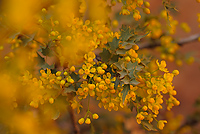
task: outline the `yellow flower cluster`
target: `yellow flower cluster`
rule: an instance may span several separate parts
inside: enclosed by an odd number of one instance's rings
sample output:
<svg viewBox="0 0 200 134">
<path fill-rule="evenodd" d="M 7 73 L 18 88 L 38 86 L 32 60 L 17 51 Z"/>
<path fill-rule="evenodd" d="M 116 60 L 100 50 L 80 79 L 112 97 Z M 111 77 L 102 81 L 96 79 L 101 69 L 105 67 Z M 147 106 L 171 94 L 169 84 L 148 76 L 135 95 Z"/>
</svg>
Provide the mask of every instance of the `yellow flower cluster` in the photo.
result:
<svg viewBox="0 0 200 134">
<path fill-rule="evenodd" d="M 181 28 L 187 33 L 188 33 L 192 30 L 191 29 L 188 25 L 188 24 L 184 22 L 180 24 Z"/>
<path fill-rule="evenodd" d="M 79 124 L 83 124 L 85 121 L 86 124 L 90 124 L 91 122 L 91 120 L 88 116 L 86 119 L 82 118 L 81 117 L 78 121 Z M 93 120 L 94 119 L 98 119 L 99 118 L 98 113 L 97 115 L 96 113 L 92 115 Z M 86 115 L 87 115 L 87 114 L 86 113 Z"/>
<path fill-rule="evenodd" d="M 133 15 L 133 18 L 137 21 L 141 19 L 140 11 L 137 9 L 135 8 L 142 8 L 144 13 L 146 14 L 150 14 L 150 8 L 149 10 L 150 4 L 150 3 L 146 1 L 145 2 L 142 0 L 127 0 L 124 2 L 122 3 L 124 4 L 120 13 L 120 14 L 125 15 L 130 15 L 132 11 Z M 113 0 L 111 2 L 112 5 L 115 5 L 116 2 Z M 141 6 L 143 5 L 144 7 Z M 120 0 L 119 2 L 121 2 Z"/>
<path fill-rule="evenodd" d="M 141 99 L 140 104 L 136 104 L 138 113 L 136 117 L 138 124 L 142 124 L 140 123 L 144 120 L 148 120 L 149 124 L 150 123 L 156 118 L 159 113 L 159 110 L 163 108 L 162 103 L 163 105 L 163 94 L 167 94 L 170 96 L 169 97 L 166 101 L 167 106 L 167 110 L 171 110 L 172 107 L 175 106 L 179 105 L 181 103 L 173 96 L 177 94 L 175 90 L 174 91 L 174 86 L 172 86 L 172 83 L 173 77 L 179 74 L 178 70 L 174 70 L 171 74 L 166 68 L 165 69 L 166 65 L 165 61 L 161 61 L 161 63 L 160 64 L 157 60 L 156 63 L 158 67 L 158 70 L 164 72 L 164 75 L 158 76 L 153 76 L 151 73 L 147 72 L 144 76 L 139 78 L 138 81 L 140 81 L 140 84 L 137 85 L 137 89 L 135 86 L 134 88 L 138 90 L 135 90 L 136 95 L 141 97 Z M 158 128 L 163 130 L 164 124 L 168 122 L 161 120 L 159 121 L 158 122 Z"/>
<path fill-rule="evenodd" d="M 159 15 L 167 21 L 167 26 L 166 24 L 167 28 L 166 30 L 167 30 L 169 34 L 174 34 L 176 31 L 176 26 L 178 25 L 178 21 L 173 19 L 173 18 L 168 12 L 168 16 L 167 13 L 167 11 L 166 10 L 162 10 L 161 13 L 161 15 Z"/>
<path fill-rule="evenodd" d="M 162 36 L 160 40 L 161 42 L 161 47 L 159 49 L 161 52 L 161 58 L 172 62 L 173 61 L 175 60 L 176 51 L 179 49 L 179 45 L 178 44 L 173 42 L 173 38 L 170 36 Z"/>
<path fill-rule="evenodd" d="M 158 20 L 153 18 L 154 19 L 151 19 L 145 23 L 145 27 L 147 24 L 147 28 L 150 32 L 147 36 L 147 37 L 155 39 L 158 39 L 162 34 L 163 33 L 161 24 Z"/>
<path fill-rule="evenodd" d="M 32 77 L 28 71 L 24 73 L 24 75 L 22 78 L 22 82 L 26 85 L 31 87 L 32 91 L 30 99 L 30 106 L 37 108 L 40 103 L 41 105 L 45 103 L 45 101 L 49 101 L 50 104 L 54 103 L 54 99 L 56 99 L 63 91 L 64 87 L 68 87 L 69 85 L 74 83 L 74 81 L 71 77 L 68 72 L 63 72 L 63 75 L 61 71 L 57 71 L 56 74 L 52 74 L 50 69 L 47 69 L 47 72 L 43 71 L 45 70 L 40 70 L 41 75 L 39 79 Z M 74 66 L 69 69 L 73 70 Z"/>
<path fill-rule="evenodd" d="M 100 107 L 104 106 L 104 108 L 109 110 L 109 111 L 113 110 L 111 109 L 118 110 L 120 100 L 119 96 L 118 98 L 116 97 L 118 94 L 120 92 L 114 89 L 114 84 L 113 82 L 117 79 L 114 77 L 112 78 L 110 72 L 106 73 L 107 65 L 104 63 L 97 63 L 97 64 L 92 60 L 95 58 L 95 54 L 92 52 L 90 52 L 84 56 L 85 60 L 85 64 L 82 65 L 82 67 L 78 72 L 84 80 L 82 83 L 80 89 L 79 87 L 76 93 L 77 94 L 79 99 L 81 100 L 86 98 L 88 95 L 92 97 L 96 97 L 97 100 L 100 100 L 99 104 L 99 108 Z"/>
<path fill-rule="evenodd" d="M 50 29 L 46 29 L 47 33 L 49 37 L 52 41 L 54 45 L 52 46 L 52 50 L 56 52 L 56 56 L 60 59 L 61 67 L 64 64 L 68 63 L 69 66 L 76 65 L 80 64 L 83 60 L 82 56 L 90 51 L 92 51 L 98 47 L 105 47 L 106 43 L 112 40 L 115 35 L 106 24 L 106 20 L 83 20 L 83 18 L 82 17 L 78 17 L 73 14 L 71 14 L 67 16 L 69 17 L 69 18 L 65 26 L 62 26 L 58 20 L 53 21 L 53 18 L 46 20 L 40 19 L 41 21 L 40 25 L 45 29 L 47 27 L 52 27 L 51 31 L 48 30 Z M 86 11 L 85 10 L 86 6 L 84 1 L 81 1 L 80 8 L 81 13 Z M 64 28 L 62 29 L 60 28 L 60 27 Z M 65 31 L 62 30 L 66 29 Z M 45 33 L 40 33 L 43 34 Z"/>
</svg>

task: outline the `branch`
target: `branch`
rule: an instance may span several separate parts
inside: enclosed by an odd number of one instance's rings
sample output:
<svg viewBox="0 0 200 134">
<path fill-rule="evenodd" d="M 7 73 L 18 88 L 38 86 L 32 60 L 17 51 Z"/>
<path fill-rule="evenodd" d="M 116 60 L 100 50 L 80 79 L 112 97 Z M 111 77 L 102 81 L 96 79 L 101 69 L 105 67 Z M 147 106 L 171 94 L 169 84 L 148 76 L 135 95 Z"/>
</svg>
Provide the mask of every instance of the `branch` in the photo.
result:
<svg viewBox="0 0 200 134">
<path fill-rule="evenodd" d="M 73 128 L 73 130 L 74 134 L 80 134 L 80 130 L 76 122 L 75 118 L 74 111 L 71 106 L 71 101 L 69 101 L 73 99 L 73 95 L 69 93 L 67 96 L 69 98 L 67 99 L 69 103 L 68 106 L 67 106 L 71 121 Z"/>
<path fill-rule="evenodd" d="M 74 134 L 80 134 L 80 130 L 75 120 L 74 110 L 72 109 L 71 105 L 68 105 L 68 109 L 70 116 L 73 127 L 74 131 Z"/>
<path fill-rule="evenodd" d="M 185 38 L 180 39 L 177 43 L 179 46 L 183 46 L 185 44 L 190 43 L 194 41 L 197 41 L 200 36 L 200 33 L 196 34 L 195 34 Z M 154 48 L 158 46 L 162 46 L 161 45 L 160 41 L 156 41 L 152 43 L 145 43 L 139 44 L 139 48 L 141 49 L 148 48 Z"/>
</svg>

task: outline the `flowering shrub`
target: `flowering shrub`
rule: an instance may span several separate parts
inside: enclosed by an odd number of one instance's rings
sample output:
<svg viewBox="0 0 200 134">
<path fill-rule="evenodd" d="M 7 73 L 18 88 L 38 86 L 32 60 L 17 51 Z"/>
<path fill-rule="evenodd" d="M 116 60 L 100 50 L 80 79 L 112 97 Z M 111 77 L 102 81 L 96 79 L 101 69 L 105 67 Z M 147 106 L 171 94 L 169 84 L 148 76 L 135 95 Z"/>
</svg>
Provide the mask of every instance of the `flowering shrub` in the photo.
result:
<svg viewBox="0 0 200 134">
<path fill-rule="evenodd" d="M 150 17 L 150 2 L 141 0 L 113 0 L 109 1 L 103 0 L 81 0 L 67 1 L 63 0 L 55 1 L 37 0 L 23 1 L 10 0 L 2 2 L 1 18 L 1 44 L 0 48 L 1 58 L 1 74 L 0 81 L 1 89 L 0 94 L 1 102 L 0 106 L 1 112 L 0 120 L 4 133 L 63 133 L 70 132 L 70 129 L 60 129 L 61 125 L 53 120 L 59 120 L 66 119 L 67 110 L 75 133 L 80 133 L 77 123 L 81 124 L 93 124 L 95 120 L 103 118 L 98 112 L 91 109 L 91 105 L 98 105 L 98 107 L 111 111 L 128 111 L 136 110 L 135 118 L 137 123 L 142 125 L 146 130 L 153 131 L 158 131 L 162 130 L 168 121 L 157 117 L 162 109 L 171 110 L 173 106 L 177 106 L 181 103 L 174 97 L 177 93 L 172 82 L 174 77 L 179 74 L 179 70 L 168 71 L 165 60 L 172 61 L 176 61 L 177 65 L 181 66 L 184 59 L 189 63 L 195 61 L 193 57 L 186 58 L 184 55 L 179 53 L 180 43 L 175 41 L 172 35 L 176 32 L 177 21 L 170 15 L 169 8 L 176 10 L 168 0 L 163 0 L 163 9 L 159 17 Z M 111 9 L 116 6 L 120 6 L 123 8 L 117 13 L 121 16 L 131 16 L 129 21 L 134 22 L 134 25 L 123 24 L 119 29 L 120 20 L 112 19 L 108 18 Z M 155 57 L 151 58 L 148 54 L 141 50 L 145 48 L 159 46 L 157 50 L 159 51 L 161 60 Z M 179 24 L 186 32 L 190 32 L 189 26 L 185 23 Z M 164 20 L 167 26 L 163 27 L 161 23 Z M 148 44 L 142 44 L 143 40 L 147 40 Z M 94 126 L 90 127 L 93 131 Z M 135 24 L 139 21 L 138 25 Z"/>
</svg>

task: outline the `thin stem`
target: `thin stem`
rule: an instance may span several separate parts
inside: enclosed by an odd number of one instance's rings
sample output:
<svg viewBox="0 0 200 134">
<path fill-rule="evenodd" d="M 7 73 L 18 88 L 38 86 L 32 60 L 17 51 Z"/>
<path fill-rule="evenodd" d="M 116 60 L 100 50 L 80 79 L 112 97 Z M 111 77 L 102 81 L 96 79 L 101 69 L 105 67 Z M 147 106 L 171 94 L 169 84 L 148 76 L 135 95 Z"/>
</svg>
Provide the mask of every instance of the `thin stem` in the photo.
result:
<svg viewBox="0 0 200 134">
<path fill-rule="evenodd" d="M 80 130 L 76 122 L 75 118 L 74 111 L 71 106 L 71 101 L 69 101 L 73 99 L 73 98 L 72 94 L 69 94 L 68 96 L 68 100 L 69 104 L 68 105 L 68 109 L 70 116 L 70 117 L 74 131 L 74 134 L 80 134 Z"/>
<path fill-rule="evenodd" d="M 74 110 L 72 109 L 71 105 L 68 105 L 68 108 L 71 120 L 73 126 L 74 132 L 74 134 L 80 134 L 80 130 L 75 120 Z"/>
</svg>

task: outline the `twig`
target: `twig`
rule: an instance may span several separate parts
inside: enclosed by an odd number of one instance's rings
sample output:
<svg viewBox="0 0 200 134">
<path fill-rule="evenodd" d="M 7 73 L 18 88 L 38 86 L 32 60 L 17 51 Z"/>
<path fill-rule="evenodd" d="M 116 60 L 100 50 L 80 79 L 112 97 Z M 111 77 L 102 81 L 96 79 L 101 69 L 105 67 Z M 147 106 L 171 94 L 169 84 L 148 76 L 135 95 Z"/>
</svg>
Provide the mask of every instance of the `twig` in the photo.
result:
<svg viewBox="0 0 200 134">
<path fill-rule="evenodd" d="M 72 105 L 68 105 L 68 109 L 70 116 L 73 127 L 74 131 L 74 134 L 80 134 L 80 130 L 75 120 L 74 111 L 71 106 Z"/>
<path fill-rule="evenodd" d="M 76 122 L 75 118 L 74 111 L 71 106 L 71 100 L 73 99 L 73 95 L 70 93 L 67 95 L 69 104 L 68 105 L 68 109 L 70 116 L 70 117 L 74 131 L 74 134 L 80 134 L 80 130 Z"/>
<path fill-rule="evenodd" d="M 180 39 L 177 43 L 179 46 L 182 46 L 188 43 L 190 43 L 194 41 L 197 41 L 200 36 L 200 33 L 196 34 L 195 34 L 185 38 Z M 156 41 L 152 43 L 147 43 L 139 44 L 140 49 L 149 48 L 154 48 L 158 46 L 162 46 L 161 45 L 160 41 Z"/>
</svg>

